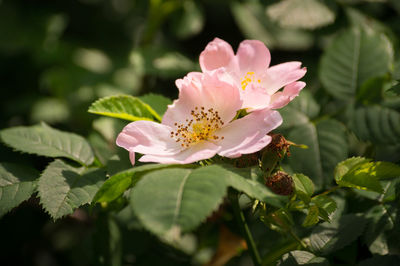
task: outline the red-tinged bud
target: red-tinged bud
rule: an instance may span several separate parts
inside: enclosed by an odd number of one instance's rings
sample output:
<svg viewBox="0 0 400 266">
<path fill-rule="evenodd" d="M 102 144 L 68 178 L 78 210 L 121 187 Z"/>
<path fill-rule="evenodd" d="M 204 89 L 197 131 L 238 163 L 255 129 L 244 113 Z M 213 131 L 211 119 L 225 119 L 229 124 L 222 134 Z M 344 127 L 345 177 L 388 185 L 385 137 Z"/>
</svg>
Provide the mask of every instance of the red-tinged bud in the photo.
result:
<svg viewBox="0 0 400 266">
<path fill-rule="evenodd" d="M 289 156 L 289 148 L 291 144 L 280 134 L 269 134 L 272 138 L 271 143 L 267 146 L 261 151 L 262 155 L 261 161 L 262 163 L 262 168 L 265 172 L 267 177 L 268 176 L 269 176 L 277 166 L 279 163 L 284 157 L 287 153 Z"/>
<path fill-rule="evenodd" d="M 260 155 L 258 152 L 257 153 L 249 154 L 242 155 L 240 158 L 236 159 L 234 163 L 235 167 L 239 168 L 243 168 L 259 165 Z"/>
<path fill-rule="evenodd" d="M 281 171 L 277 171 L 273 176 L 267 178 L 266 184 L 271 190 L 277 194 L 282 195 L 290 195 L 293 193 L 294 189 L 294 183 L 292 177 L 286 173 Z"/>
</svg>

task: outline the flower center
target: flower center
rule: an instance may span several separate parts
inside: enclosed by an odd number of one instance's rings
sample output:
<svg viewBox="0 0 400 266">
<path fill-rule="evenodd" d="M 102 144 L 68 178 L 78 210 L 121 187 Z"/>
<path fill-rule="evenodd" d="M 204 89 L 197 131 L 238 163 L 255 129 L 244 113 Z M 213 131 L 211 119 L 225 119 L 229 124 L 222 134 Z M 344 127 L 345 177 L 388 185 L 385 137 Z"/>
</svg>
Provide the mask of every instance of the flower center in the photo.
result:
<svg viewBox="0 0 400 266">
<path fill-rule="evenodd" d="M 241 80 L 241 86 L 243 90 L 245 90 L 248 84 L 252 83 L 254 81 L 255 83 L 255 81 L 259 83 L 261 83 L 261 80 L 260 79 L 256 79 L 254 76 L 255 73 L 253 72 L 247 72 L 245 76 Z"/>
<path fill-rule="evenodd" d="M 175 123 L 176 131 L 170 131 L 170 137 L 175 139 L 175 141 L 180 143 L 181 147 L 188 147 L 203 140 L 213 140 L 224 139 L 224 137 L 215 136 L 213 133 L 224 125 L 224 123 L 218 113 L 219 112 L 211 108 L 207 110 L 203 107 L 195 107 L 191 112 L 192 119 L 188 119 L 183 123 Z"/>
</svg>

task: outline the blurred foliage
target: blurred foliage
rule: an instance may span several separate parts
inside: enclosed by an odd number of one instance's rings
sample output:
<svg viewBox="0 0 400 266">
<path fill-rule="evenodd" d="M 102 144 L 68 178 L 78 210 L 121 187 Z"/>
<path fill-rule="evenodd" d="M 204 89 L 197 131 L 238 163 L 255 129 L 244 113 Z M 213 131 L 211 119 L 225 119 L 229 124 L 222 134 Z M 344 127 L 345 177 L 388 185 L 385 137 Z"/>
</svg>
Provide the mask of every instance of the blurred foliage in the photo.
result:
<svg viewBox="0 0 400 266">
<path fill-rule="evenodd" d="M 231 207 L 224 202 L 223 191 L 229 185 L 253 198 L 255 216 L 249 209 L 249 197 L 243 196 L 240 200 L 265 265 L 399 265 L 400 214 L 400 184 L 398 170 L 400 159 L 400 102 L 399 91 L 400 69 L 400 2 L 396 0 L 202 0 L 91 0 L 55 1 L 0 0 L 0 78 L 1 82 L 0 129 L 15 127 L 1 131 L 0 162 L 0 235 L 1 265 L 176 265 L 218 265 L 217 261 L 234 265 L 251 265 L 250 259 L 233 219 Z M 289 61 L 300 61 L 309 69 L 304 79 L 308 83 L 302 94 L 281 111 L 285 123 L 278 130 L 292 142 L 308 145 L 308 150 L 291 146 L 291 155 L 282 162 L 282 168 L 293 175 L 296 189 L 293 197 L 286 203 L 259 184 L 260 173 L 245 170 L 238 174 L 220 166 L 206 170 L 174 168 L 149 173 L 146 182 L 137 183 L 144 190 L 135 192 L 130 189 L 154 166 L 131 167 L 127 153 L 114 145 L 115 137 L 126 122 L 111 118 L 98 117 L 87 112 L 89 106 L 99 98 L 107 97 L 91 107 L 92 113 L 116 112 L 150 118 L 160 116 L 178 92 L 173 82 L 188 72 L 199 70 L 198 55 L 215 36 L 226 40 L 235 48 L 245 38 L 262 40 L 271 50 L 273 64 Z M 182 211 L 188 220 L 171 221 L 170 204 L 177 183 L 163 180 L 156 187 L 164 197 L 157 206 L 169 214 L 155 228 L 151 224 L 160 213 L 155 208 L 150 214 L 141 201 L 157 201 L 147 183 L 171 172 L 190 172 L 194 181 L 199 171 L 209 171 L 225 177 L 210 191 L 210 201 L 202 206 L 192 199 L 194 208 L 192 220 L 190 206 Z M 141 104 L 139 109 L 114 109 L 106 104 L 119 96 Z M 196 230 L 181 235 L 176 229 L 175 224 L 191 229 L 200 224 Z M 68 149 L 68 141 L 87 148 L 78 152 Z M 165 238 L 151 234 L 146 229 L 155 232 L 170 230 Z M 14 152 L 7 145 L 19 151 L 46 156 L 42 157 Z M 72 159 L 51 161 L 48 157 L 60 157 Z M 69 131 L 87 137 L 87 141 L 79 136 L 62 131 Z M 20 143 L 21 135 L 31 142 Z M 95 205 L 86 205 L 94 198 Z"/>
</svg>

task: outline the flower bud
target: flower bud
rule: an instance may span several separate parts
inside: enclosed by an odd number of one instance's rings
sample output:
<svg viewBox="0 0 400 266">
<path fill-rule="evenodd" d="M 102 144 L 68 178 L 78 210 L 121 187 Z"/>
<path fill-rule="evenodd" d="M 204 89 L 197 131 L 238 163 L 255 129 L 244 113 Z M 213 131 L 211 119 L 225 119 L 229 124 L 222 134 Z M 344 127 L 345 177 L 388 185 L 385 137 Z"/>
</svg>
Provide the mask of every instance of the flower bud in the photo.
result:
<svg viewBox="0 0 400 266">
<path fill-rule="evenodd" d="M 290 195 L 293 193 L 294 189 L 294 183 L 292 177 L 286 173 L 281 171 L 277 171 L 275 174 L 270 177 L 267 178 L 266 185 L 268 187 L 274 192 L 277 194 L 282 195 Z"/>
<path fill-rule="evenodd" d="M 262 164 L 262 168 L 266 173 L 267 178 L 270 174 L 271 174 L 278 164 L 284 157 L 289 151 L 290 143 L 280 134 L 269 134 L 272 138 L 271 143 L 262 150 L 262 159 L 261 157 Z"/>
</svg>

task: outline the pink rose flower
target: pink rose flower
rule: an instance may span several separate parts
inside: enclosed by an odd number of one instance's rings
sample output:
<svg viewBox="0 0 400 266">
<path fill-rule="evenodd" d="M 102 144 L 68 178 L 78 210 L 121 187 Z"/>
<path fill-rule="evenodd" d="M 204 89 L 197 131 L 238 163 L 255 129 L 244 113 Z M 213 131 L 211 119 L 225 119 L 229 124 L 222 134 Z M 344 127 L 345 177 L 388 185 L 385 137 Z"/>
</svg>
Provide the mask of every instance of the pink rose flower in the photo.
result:
<svg viewBox="0 0 400 266">
<path fill-rule="evenodd" d="M 243 103 L 237 88 L 219 79 L 220 71 L 216 71 L 212 73 L 201 73 L 191 74 L 178 82 L 180 86 L 179 98 L 170 105 L 164 116 L 161 124 L 149 121 L 140 121 L 129 123 L 117 137 L 117 145 L 129 151 L 132 165 L 135 161 L 135 152 L 144 154 L 138 161 L 145 162 L 172 163 L 185 164 L 210 158 L 217 154 L 225 157 L 234 158 L 239 157 L 243 154 L 255 153 L 271 142 L 271 137 L 266 134 L 280 125 L 282 121 L 280 114 L 276 111 L 266 109 L 253 112 L 245 117 L 234 120 L 237 112 L 241 108 Z"/>
<path fill-rule="evenodd" d="M 286 105 L 298 95 L 301 89 L 305 87 L 305 83 L 298 80 L 304 76 L 306 72 L 306 68 L 301 68 L 301 62 L 288 62 L 269 67 L 270 61 L 270 53 L 268 49 L 261 41 L 253 40 L 246 40 L 240 43 L 236 56 L 231 46 L 226 42 L 216 37 L 213 41 L 208 44 L 200 56 L 200 65 L 203 72 L 208 73 L 221 68 L 225 70 L 225 76 L 221 78 L 239 88 L 243 102 L 242 108 L 253 110 L 265 108 L 276 109 L 280 108 Z M 282 87 L 283 91 L 279 91 Z"/>
</svg>

